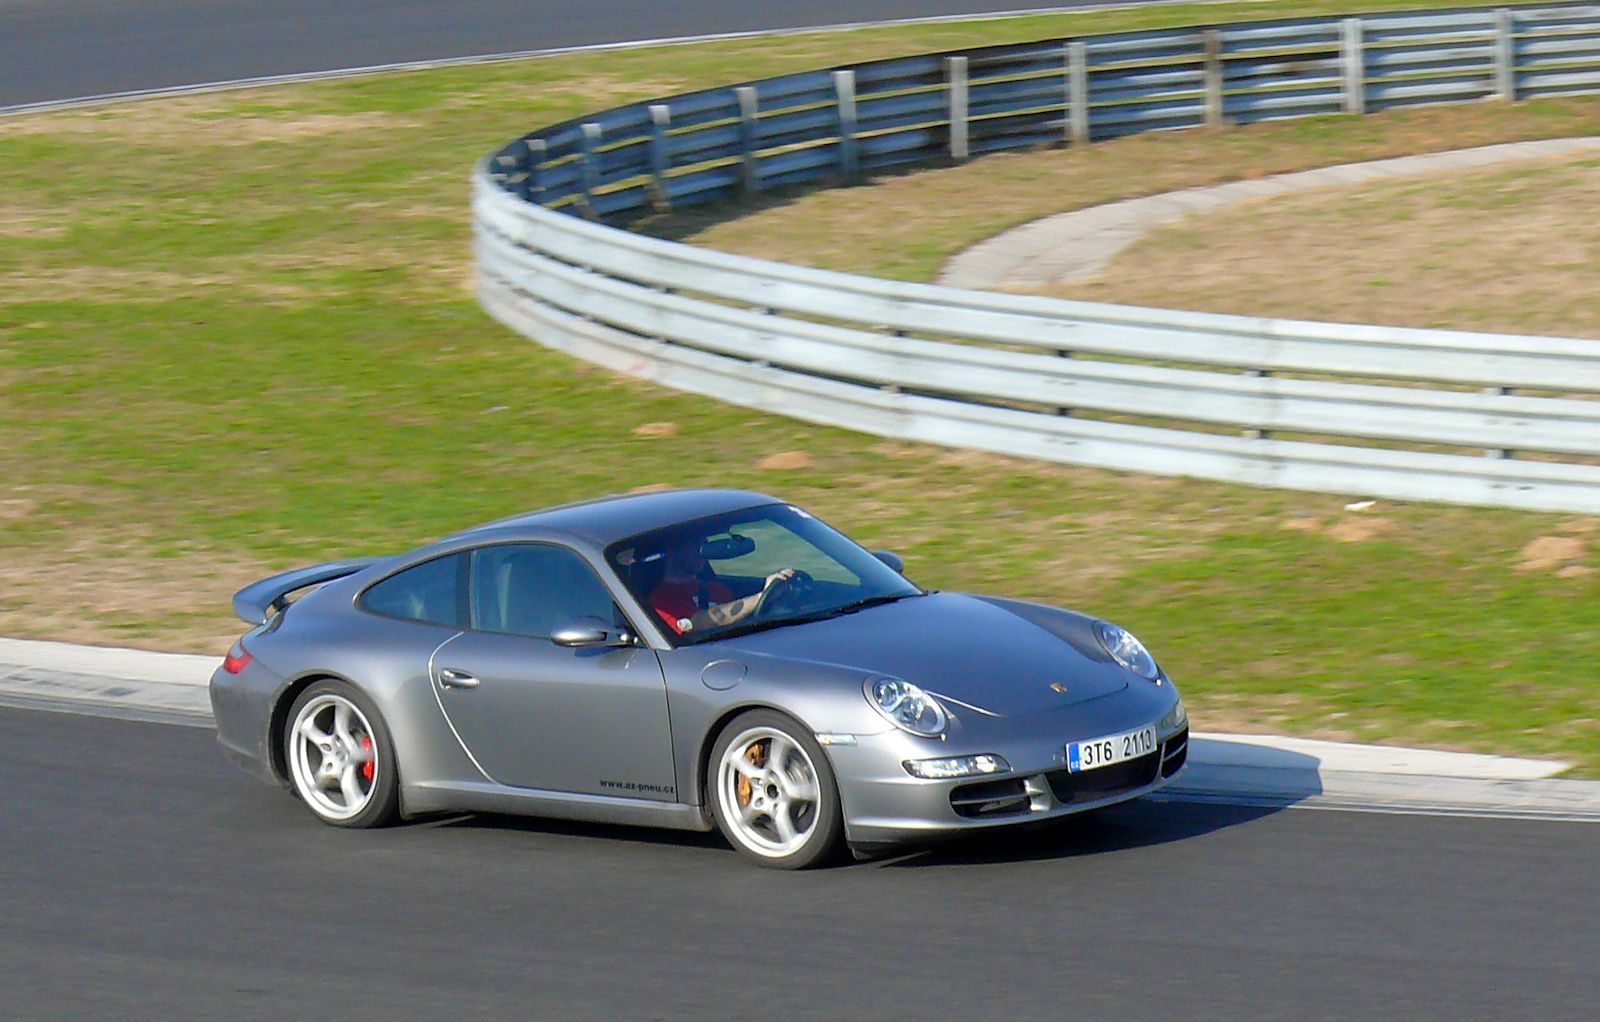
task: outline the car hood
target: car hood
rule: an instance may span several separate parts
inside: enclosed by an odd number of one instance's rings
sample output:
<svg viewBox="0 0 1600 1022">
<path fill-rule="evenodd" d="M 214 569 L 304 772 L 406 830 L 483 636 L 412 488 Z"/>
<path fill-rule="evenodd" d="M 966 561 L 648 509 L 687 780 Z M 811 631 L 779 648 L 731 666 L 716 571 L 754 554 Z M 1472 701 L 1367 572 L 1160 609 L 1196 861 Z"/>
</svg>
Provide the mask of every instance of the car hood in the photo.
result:
<svg viewBox="0 0 1600 1022">
<path fill-rule="evenodd" d="M 832 618 L 781 627 L 710 643 L 723 655 L 767 656 L 813 662 L 903 678 L 933 693 L 992 714 L 1008 716 L 1053 710 L 1127 689 L 1128 673 L 1112 662 L 1092 659 L 1058 636 L 1008 610 L 972 595 L 933 593 Z"/>
</svg>

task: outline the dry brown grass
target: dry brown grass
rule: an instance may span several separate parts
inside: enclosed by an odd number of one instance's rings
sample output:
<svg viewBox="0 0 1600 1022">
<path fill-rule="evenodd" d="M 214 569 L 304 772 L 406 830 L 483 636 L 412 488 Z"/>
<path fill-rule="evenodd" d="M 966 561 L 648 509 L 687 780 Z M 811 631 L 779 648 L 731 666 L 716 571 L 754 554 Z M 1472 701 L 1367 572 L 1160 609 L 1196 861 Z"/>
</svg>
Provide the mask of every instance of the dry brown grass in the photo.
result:
<svg viewBox="0 0 1600 1022">
<path fill-rule="evenodd" d="M 236 146 L 292 142 L 414 128 L 416 123 L 384 112 L 318 113 L 289 109 L 280 114 L 240 112 L 238 93 L 220 92 L 199 95 L 165 98 L 158 102 L 138 102 L 54 113 L 47 117 L 23 117 L 0 120 L 0 138 L 36 135 L 90 136 L 145 145 L 155 141 L 167 147 Z"/>
<path fill-rule="evenodd" d="M 1600 336 L 1600 220 L 1588 214 L 1600 204 L 1600 162 L 1590 157 L 1450 174 L 1426 179 L 1323 190 L 1301 196 L 1248 202 L 1156 231 L 1121 254 L 1095 281 L 1051 287 L 1046 293 L 1086 300 L 1179 307 L 1218 312 L 1509 332 Z"/>
<path fill-rule="evenodd" d="M 314 292 L 307 288 L 262 280 L 243 271 L 214 273 L 178 273 L 149 268 L 79 266 L 52 269 L 48 271 L 19 271 L 0 274 L 0 285 L 15 301 L 80 301 L 93 303 L 166 302 L 177 296 L 192 295 L 212 288 L 222 288 L 234 293 L 265 301 L 299 302 L 314 297 Z"/>
<path fill-rule="evenodd" d="M 1269 314 L 1554 333 L 1600 332 L 1595 237 L 1595 175 L 1569 160 L 1549 180 L 1529 184 L 1529 194 L 1550 185 L 1558 190 L 1546 201 L 1504 210 L 1494 187 L 1482 194 L 1469 181 L 1447 206 L 1431 182 L 1382 185 L 1383 196 L 1366 205 L 1373 232 L 1358 233 L 1353 222 L 1307 220 L 1309 196 L 1197 221 L 1193 233 L 1127 251 L 1103 281 L 1057 293 L 1098 300 L 1213 308 Z M 1403 111 L 1361 118 L 1324 118 L 1223 129 L 1159 133 L 1074 148 L 998 154 L 962 165 L 878 178 L 860 187 L 782 194 L 731 208 L 691 211 L 674 221 L 694 244 L 761 257 L 778 251 L 786 261 L 904 279 L 931 280 L 942 260 L 984 238 L 1047 215 L 1133 197 L 1338 164 L 1529 139 L 1600 133 L 1600 98 L 1585 97 L 1537 104 L 1457 106 Z M 1384 220 L 1385 202 L 1409 191 L 1422 198 L 1435 194 L 1436 213 L 1413 209 L 1410 220 Z M 1238 267 L 1221 265 L 1221 254 L 1253 251 L 1262 282 L 1253 286 Z M 1269 235 L 1253 219 L 1264 208 L 1294 210 L 1277 218 L 1284 236 Z M 1447 275 L 1455 267 L 1476 269 L 1465 286 Z M 1418 258 L 1429 245 L 1440 250 L 1435 258 Z"/>
<path fill-rule="evenodd" d="M 1557 571 L 1576 566 L 1587 554 L 1587 544 L 1581 539 L 1569 536 L 1546 535 L 1538 537 L 1530 541 L 1521 551 L 1521 559 L 1514 567 L 1521 572 L 1546 572 Z"/>
<path fill-rule="evenodd" d="M 196 593 L 231 592 L 270 573 L 265 565 L 220 558 L 213 552 L 196 551 L 197 556 L 152 558 L 140 544 L 84 540 L 59 550 L 9 549 L 0 561 L 0 634 L 193 653 L 220 654 L 238 637 L 242 625 L 214 601 L 196 601 Z"/>
<path fill-rule="evenodd" d="M 66 230 L 59 222 L 59 217 L 55 211 L 47 208 L 8 201 L 7 205 L 0 206 L 0 239 L 42 239 L 60 237 Z"/>
<path fill-rule="evenodd" d="M 192 269 L 177 273 L 154 266 L 23 266 L 0 274 L 0 286 L 12 302 L 80 301 L 93 304 L 161 303 L 210 291 L 273 305 L 292 305 L 348 295 L 354 289 L 338 283 L 342 271 L 392 271 L 403 275 L 407 286 L 395 290 L 393 302 L 424 303 L 474 292 L 475 272 L 465 253 L 446 247 L 423 254 L 398 255 L 389 250 L 352 241 L 345 245 L 297 246 L 202 261 Z"/>
</svg>

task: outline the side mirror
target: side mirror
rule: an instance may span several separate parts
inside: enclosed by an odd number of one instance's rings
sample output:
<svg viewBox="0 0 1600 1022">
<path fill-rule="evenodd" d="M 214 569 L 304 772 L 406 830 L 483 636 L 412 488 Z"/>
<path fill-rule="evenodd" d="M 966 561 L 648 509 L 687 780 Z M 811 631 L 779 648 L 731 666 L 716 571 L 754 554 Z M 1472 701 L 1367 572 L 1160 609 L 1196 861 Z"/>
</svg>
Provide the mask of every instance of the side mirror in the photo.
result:
<svg viewBox="0 0 1600 1022">
<path fill-rule="evenodd" d="M 616 629 L 600 618 L 592 616 L 583 616 L 572 620 L 555 629 L 550 636 L 552 642 L 560 646 L 573 648 L 584 647 L 620 647 L 632 645 L 633 637 L 628 631 Z"/>
<path fill-rule="evenodd" d="M 897 573 L 904 574 L 904 560 L 898 555 L 893 552 L 882 550 L 872 552 L 874 556 Z"/>
</svg>

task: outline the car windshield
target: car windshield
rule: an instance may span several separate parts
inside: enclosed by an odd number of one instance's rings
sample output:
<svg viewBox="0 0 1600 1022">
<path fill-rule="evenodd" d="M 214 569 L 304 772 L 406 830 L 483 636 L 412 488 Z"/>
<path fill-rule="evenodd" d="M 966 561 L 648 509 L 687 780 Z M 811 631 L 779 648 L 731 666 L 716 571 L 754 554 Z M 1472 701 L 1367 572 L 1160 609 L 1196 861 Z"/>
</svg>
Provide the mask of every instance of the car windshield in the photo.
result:
<svg viewBox="0 0 1600 1022">
<path fill-rule="evenodd" d="M 882 561 L 808 513 L 791 505 L 773 504 L 679 524 L 630 537 L 611 545 L 606 554 L 612 568 L 646 610 L 654 614 L 676 645 L 692 644 L 737 634 L 851 613 L 876 604 L 922 595 L 922 591 Z"/>
</svg>

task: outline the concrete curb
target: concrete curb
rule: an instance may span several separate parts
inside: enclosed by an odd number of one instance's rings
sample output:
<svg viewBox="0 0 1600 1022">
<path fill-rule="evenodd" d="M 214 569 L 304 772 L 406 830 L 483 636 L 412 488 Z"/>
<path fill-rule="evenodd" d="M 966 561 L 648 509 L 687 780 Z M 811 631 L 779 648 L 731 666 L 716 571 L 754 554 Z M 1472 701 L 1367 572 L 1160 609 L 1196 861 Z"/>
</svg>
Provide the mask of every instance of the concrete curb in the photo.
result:
<svg viewBox="0 0 1600 1022">
<path fill-rule="evenodd" d="M 1600 782 L 1554 778 L 1569 765 L 1562 762 L 1268 736 L 1196 732 L 1192 736 L 1189 768 L 1179 782 L 1156 797 L 1167 800 L 1272 807 L 1297 807 L 1600 822 Z M 195 726 L 212 726 L 207 681 L 219 662 L 218 658 L 0 638 L 0 705 Z"/>
<path fill-rule="evenodd" d="M 1446 152 L 1334 166 L 1200 188 L 1193 188 L 1100 205 L 1043 218 L 991 237 L 950 258 L 937 276 L 939 285 L 979 289 L 1007 287 L 1034 288 L 1080 281 L 1098 276 L 1117 255 L 1153 229 L 1243 202 L 1319 189 L 1417 177 L 1600 151 L 1600 136 L 1498 144 Z"/>
</svg>

